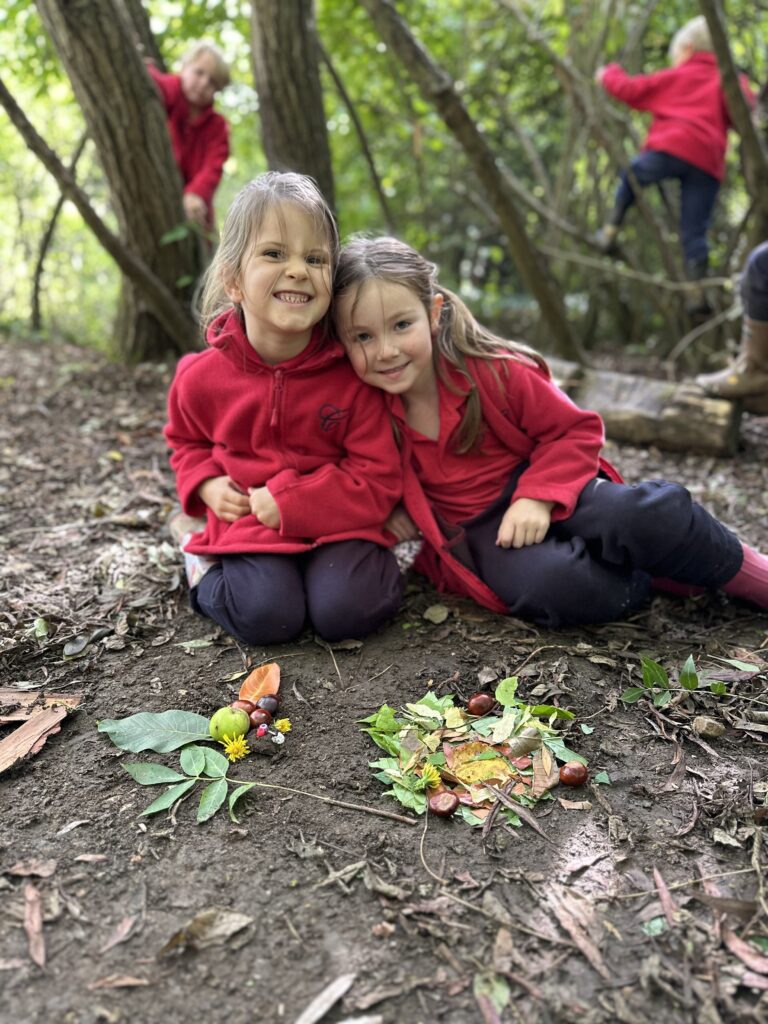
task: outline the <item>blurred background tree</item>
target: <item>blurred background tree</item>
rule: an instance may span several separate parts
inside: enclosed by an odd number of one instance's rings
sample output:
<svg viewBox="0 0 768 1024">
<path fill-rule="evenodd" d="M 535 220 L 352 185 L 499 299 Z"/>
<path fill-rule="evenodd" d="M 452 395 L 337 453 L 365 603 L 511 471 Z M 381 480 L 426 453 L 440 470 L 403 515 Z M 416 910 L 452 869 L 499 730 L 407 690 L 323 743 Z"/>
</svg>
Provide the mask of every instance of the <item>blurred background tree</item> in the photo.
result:
<svg viewBox="0 0 768 1024">
<path fill-rule="evenodd" d="M 414 81 L 413 70 L 383 40 L 377 19 L 393 9 L 463 108 L 499 169 L 499 179 L 536 256 L 536 267 L 566 311 L 568 333 L 576 350 L 659 360 L 676 351 L 685 369 L 704 361 L 708 351 L 722 346 L 721 327 L 706 331 L 688 348 L 678 344 L 686 329 L 681 267 L 673 190 L 644 192 L 646 211 L 634 211 L 622 243 L 627 262 L 616 263 L 599 255 L 588 241 L 613 201 L 617 163 L 630 157 L 644 133 L 646 119 L 606 100 L 591 83 L 596 66 L 617 59 L 633 73 L 666 67 L 668 42 L 676 29 L 702 11 L 696 2 L 613 0 L 476 0 L 470 5 L 460 0 L 365 0 L 282 0 L 282 12 L 304 19 L 308 35 L 295 82 L 306 80 L 313 37 L 321 92 L 306 109 L 324 110 L 335 203 L 343 236 L 356 231 L 397 233 L 440 265 L 441 277 L 464 296 L 479 316 L 502 332 L 521 336 L 548 353 L 562 348 L 550 319 L 542 315 L 513 251 L 499 196 L 478 173 L 477 158 L 444 119 L 440 96 Z M 0 109 L 0 209 L 6 229 L 1 240 L 0 325 L 28 334 L 37 275 L 37 325 L 45 333 L 112 350 L 122 275 L 68 200 L 50 229 L 61 190 Z M 220 217 L 241 185 L 282 158 L 274 154 L 267 115 L 260 121 L 253 19 L 268 18 L 271 3 L 221 0 L 203 5 L 181 0 L 113 0 L 144 12 L 158 56 L 173 70 L 190 42 L 206 36 L 219 44 L 233 67 L 233 83 L 216 101 L 232 126 L 232 154 L 215 200 Z M 6 55 L 2 80 L 37 131 L 65 165 L 71 163 L 89 123 L 69 77 L 33 2 L 9 0 L 0 13 L 0 42 Z M 738 136 L 734 133 L 711 239 L 713 274 L 729 281 L 741 265 L 758 212 L 744 176 Z M 767 4 L 729 0 L 724 20 L 731 57 L 759 90 L 766 80 Z M 103 221 L 120 235 L 119 205 L 94 141 L 87 142 L 76 163 L 76 180 Z M 727 284 L 719 292 L 719 308 L 726 309 L 734 298 Z M 290 75 L 297 51 L 291 48 L 279 73 Z M 49 235 L 42 273 L 34 274 Z M 765 154 L 765 120 L 757 131 Z M 271 20 L 266 35 L 273 39 L 279 26 Z"/>
</svg>

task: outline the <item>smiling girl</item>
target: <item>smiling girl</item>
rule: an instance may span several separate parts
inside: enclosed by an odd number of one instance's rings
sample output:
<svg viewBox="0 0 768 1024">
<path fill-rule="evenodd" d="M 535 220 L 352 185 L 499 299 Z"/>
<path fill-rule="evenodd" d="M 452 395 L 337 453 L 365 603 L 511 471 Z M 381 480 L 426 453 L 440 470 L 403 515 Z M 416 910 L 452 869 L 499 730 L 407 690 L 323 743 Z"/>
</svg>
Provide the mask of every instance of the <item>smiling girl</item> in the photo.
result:
<svg viewBox="0 0 768 1024">
<path fill-rule="evenodd" d="M 246 643 L 261 644 L 293 639 L 308 621 L 326 641 L 363 636 L 391 617 L 399 606 L 403 584 L 384 524 L 401 492 L 399 459 L 382 396 L 358 380 L 339 345 L 326 331 L 332 278 L 339 242 L 332 214 L 313 181 L 299 174 L 268 173 L 251 182 L 237 195 L 225 222 L 220 245 L 209 270 L 202 305 L 209 349 L 182 357 L 169 393 L 169 421 L 165 430 L 184 514 L 207 517 L 204 530 L 190 535 L 184 545 L 189 569 L 207 570 L 189 577 L 191 605 Z"/>
<path fill-rule="evenodd" d="M 437 282 L 435 267 L 407 245 L 393 238 L 355 239 L 342 250 L 335 279 L 334 318 L 357 376 L 385 392 L 400 441 L 405 473 L 404 505 L 388 521 L 399 541 L 423 536 L 423 547 L 415 565 L 439 587 L 473 598 L 487 607 L 552 627 L 614 620 L 641 606 L 653 583 L 664 589 L 718 588 L 768 608 L 768 559 L 745 545 L 701 507 L 682 486 L 658 479 L 627 487 L 600 454 L 604 437 L 599 415 L 578 408 L 552 381 L 544 359 L 526 347 L 497 337 L 477 323 L 460 299 Z"/>
</svg>

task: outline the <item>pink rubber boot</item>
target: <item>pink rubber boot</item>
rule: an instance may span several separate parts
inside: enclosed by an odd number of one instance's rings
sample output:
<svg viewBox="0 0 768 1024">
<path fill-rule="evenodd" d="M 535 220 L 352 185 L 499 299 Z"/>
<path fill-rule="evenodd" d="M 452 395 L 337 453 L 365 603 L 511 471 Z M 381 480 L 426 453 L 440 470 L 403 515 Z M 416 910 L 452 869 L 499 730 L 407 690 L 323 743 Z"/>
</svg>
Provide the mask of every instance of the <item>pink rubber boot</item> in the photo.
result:
<svg viewBox="0 0 768 1024">
<path fill-rule="evenodd" d="M 764 609 L 768 609 L 768 558 L 746 545 L 742 545 L 744 558 L 741 568 L 731 580 L 720 588 L 724 593 L 750 601 Z"/>
</svg>

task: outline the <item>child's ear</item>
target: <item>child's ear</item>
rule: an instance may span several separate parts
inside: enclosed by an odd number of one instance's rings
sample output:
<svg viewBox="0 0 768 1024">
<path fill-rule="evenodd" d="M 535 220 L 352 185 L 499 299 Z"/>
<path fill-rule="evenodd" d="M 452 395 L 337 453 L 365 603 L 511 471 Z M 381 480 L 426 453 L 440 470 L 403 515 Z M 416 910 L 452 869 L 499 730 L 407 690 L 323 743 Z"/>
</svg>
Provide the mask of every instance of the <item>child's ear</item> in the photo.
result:
<svg viewBox="0 0 768 1024">
<path fill-rule="evenodd" d="M 228 297 L 233 303 L 240 304 L 242 301 L 242 292 L 236 279 L 232 278 L 228 278 L 223 281 L 224 290 Z"/>
<path fill-rule="evenodd" d="M 441 312 L 444 304 L 445 298 L 441 293 L 437 293 L 432 302 L 430 317 L 431 329 L 436 330 L 439 324 Z"/>
</svg>

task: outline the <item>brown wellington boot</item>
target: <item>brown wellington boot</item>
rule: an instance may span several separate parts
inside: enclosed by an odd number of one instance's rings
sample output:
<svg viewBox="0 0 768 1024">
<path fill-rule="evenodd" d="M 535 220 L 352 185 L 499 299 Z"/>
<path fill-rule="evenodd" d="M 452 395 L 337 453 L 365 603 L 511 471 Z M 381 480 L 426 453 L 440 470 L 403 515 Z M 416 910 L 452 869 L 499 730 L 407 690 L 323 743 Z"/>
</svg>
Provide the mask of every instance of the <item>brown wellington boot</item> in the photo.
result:
<svg viewBox="0 0 768 1024">
<path fill-rule="evenodd" d="M 755 321 L 746 316 L 743 319 L 739 356 L 732 365 L 717 373 L 696 376 L 696 383 L 710 395 L 731 399 L 748 399 L 754 396 L 768 396 L 768 322 Z M 749 403 L 745 401 L 745 407 L 749 408 Z"/>
</svg>

